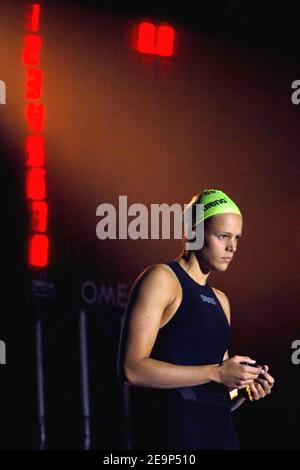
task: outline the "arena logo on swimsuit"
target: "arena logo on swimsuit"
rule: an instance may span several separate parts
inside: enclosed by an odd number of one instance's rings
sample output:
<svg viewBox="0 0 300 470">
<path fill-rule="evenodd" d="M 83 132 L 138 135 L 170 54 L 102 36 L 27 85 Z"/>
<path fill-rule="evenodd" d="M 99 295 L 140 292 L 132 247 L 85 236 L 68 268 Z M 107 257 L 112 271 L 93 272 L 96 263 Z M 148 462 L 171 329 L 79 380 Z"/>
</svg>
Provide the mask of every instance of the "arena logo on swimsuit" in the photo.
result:
<svg viewBox="0 0 300 470">
<path fill-rule="evenodd" d="M 217 305 L 215 300 L 213 298 L 205 296 L 206 295 L 201 294 L 201 299 L 205 302 L 207 302 L 211 304 Z"/>
</svg>

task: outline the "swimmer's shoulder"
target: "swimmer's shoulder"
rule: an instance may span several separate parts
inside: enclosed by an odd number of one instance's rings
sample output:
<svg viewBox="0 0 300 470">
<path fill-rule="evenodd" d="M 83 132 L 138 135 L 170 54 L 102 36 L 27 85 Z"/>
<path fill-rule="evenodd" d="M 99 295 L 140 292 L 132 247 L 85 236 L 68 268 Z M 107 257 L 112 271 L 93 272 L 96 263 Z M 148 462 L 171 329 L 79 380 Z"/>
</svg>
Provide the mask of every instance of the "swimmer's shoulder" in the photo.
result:
<svg viewBox="0 0 300 470">
<path fill-rule="evenodd" d="M 147 266 L 139 275 L 134 284 L 141 283 L 142 285 L 146 285 L 150 288 L 162 290 L 169 292 L 172 297 L 176 296 L 179 292 L 181 287 L 178 279 L 176 275 L 172 269 L 166 264 L 162 263 L 158 263 Z"/>
<path fill-rule="evenodd" d="M 169 265 L 162 263 L 156 263 L 158 264 L 153 264 L 146 267 L 142 273 L 139 275 L 144 278 L 149 277 L 151 277 L 164 282 L 168 285 L 173 286 L 178 284 L 179 282 L 177 277 L 173 270 L 171 269 Z"/>
<path fill-rule="evenodd" d="M 212 287 L 213 290 L 220 303 L 225 314 L 228 320 L 228 321 L 230 325 L 230 305 L 229 300 L 226 294 L 220 290 L 214 287 Z"/>
</svg>

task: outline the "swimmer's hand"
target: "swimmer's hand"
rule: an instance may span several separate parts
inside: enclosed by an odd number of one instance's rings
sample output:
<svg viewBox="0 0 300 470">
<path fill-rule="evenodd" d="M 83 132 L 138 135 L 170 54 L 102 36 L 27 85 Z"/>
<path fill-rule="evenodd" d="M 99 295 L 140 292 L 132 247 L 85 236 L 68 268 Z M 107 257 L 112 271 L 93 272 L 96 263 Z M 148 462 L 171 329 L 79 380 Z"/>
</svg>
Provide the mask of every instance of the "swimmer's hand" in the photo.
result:
<svg viewBox="0 0 300 470">
<path fill-rule="evenodd" d="M 258 378 L 254 380 L 254 381 L 250 386 L 251 392 L 254 400 L 256 401 L 260 399 L 265 397 L 271 393 L 271 390 L 274 385 L 275 381 L 273 377 L 268 373 L 269 367 L 265 365 L 261 367 L 263 369 L 261 373 Z"/>
<path fill-rule="evenodd" d="M 215 371 L 216 375 L 215 381 L 224 385 L 230 388 L 234 388 L 241 389 L 249 385 L 253 384 L 255 380 L 259 377 L 263 370 L 260 366 L 254 367 L 251 365 L 240 364 L 243 362 L 251 363 L 256 365 L 256 361 L 246 356 L 240 356 L 237 355 L 225 360 L 217 367 Z"/>
</svg>

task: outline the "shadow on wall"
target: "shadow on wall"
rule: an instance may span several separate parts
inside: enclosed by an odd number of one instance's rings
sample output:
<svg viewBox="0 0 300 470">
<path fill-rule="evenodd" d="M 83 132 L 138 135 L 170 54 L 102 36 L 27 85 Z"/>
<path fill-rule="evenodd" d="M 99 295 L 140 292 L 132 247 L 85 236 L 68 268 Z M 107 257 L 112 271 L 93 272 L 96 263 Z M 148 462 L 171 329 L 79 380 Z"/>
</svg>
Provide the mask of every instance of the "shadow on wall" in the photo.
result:
<svg viewBox="0 0 300 470">
<path fill-rule="evenodd" d="M 7 144 L 5 135 L 0 130 L 1 221 L 2 249 L 1 257 L 2 273 L 1 280 L 2 300 L 3 304 L 0 319 L 0 337 L 6 344 L 6 365 L 0 367 L 1 393 L 0 412 L 1 416 L 0 437 L 0 449 L 26 449 L 35 448 L 37 440 L 37 395 L 35 367 L 35 354 L 34 319 L 27 305 L 26 278 L 26 248 L 28 228 L 27 211 L 24 194 L 24 169 L 21 164 L 17 167 L 13 165 L 16 157 L 21 161 L 24 157 L 18 149 L 12 144 Z"/>
</svg>

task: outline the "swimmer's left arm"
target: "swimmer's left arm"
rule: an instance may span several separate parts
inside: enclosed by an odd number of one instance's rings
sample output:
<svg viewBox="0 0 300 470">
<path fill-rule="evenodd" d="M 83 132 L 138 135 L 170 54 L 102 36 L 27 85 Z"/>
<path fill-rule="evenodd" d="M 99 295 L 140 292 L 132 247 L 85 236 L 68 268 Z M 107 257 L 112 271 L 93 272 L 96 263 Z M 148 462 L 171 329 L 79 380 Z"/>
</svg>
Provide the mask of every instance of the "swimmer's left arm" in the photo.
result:
<svg viewBox="0 0 300 470">
<path fill-rule="evenodd" d="M 227 318 L 228 323 L 230 324 L 231 317 L 230 312 L 230 305 L 228 297 L 222 292 L 218 290 L 217 290 L 216 294 L 220 302 L 224 312 Z M 232 400 L 231 411 L 233 411 L 240 407 L 245 401 L 246 400 L 243 396 L 238 398 L 233 398 Z M 227 349 L 223 357 L 223 361 L 229 359 L 229 357 L 228 350 Z M 233 390 L 239 391 L 237 389 L 229 388 L 228 390 L 229 394 L 231 392 L 235 393 L 234 392 Z"/>
<path fill-rule="evenodd" d="M 273 377 L 268 373 L 269 366 L 265 365 L 261 375 L 250 385 L 250 389 L 254 400 L 256 401 L 260 399 L 265 397 L 270 394 L 275 381 Z M 230 306 L 228 298 L 223 292 L 217 291 L 219 299 L 230 326 Z M 235 391 L 238 392 L 238 389 L 228 389 L 231 394 L 232 402 L 231 411 L 235 410 L 244 403 L 246 399 L 243 397 L 239 397 L 233 398 L 235 395 Z M 223 361 L 229 358 L 228 349 L 224 354 Z"/>
</svg>

